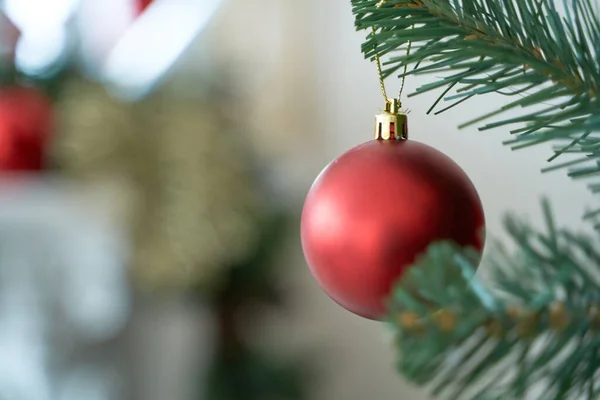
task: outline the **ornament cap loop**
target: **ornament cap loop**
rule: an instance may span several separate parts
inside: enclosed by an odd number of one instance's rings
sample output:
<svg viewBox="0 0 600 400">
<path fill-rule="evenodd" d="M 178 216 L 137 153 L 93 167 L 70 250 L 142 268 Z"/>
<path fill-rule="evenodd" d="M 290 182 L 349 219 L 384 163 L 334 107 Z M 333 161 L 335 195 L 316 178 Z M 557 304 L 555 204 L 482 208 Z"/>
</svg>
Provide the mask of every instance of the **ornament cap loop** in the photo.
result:
<svg viewBox="0 0 600 400">
<path fill-rule="evenodd" d="M 385 108 L 385 112 L 387 113 L 396 114 L 399 112 L 401 104 L 400 103 L 397 99 L 389 99 L 386 101 Z"/>
<path fill-rule="evenodd" d="M 375 139 L 380 140 L 404 140 L 408 139 L 408 121 L 407 114 L 400 111 L 400 102 L 396 99 L 388 99 L 385 105 L 384 112 L 376 115 L 375 124 Z"/>
</svg>

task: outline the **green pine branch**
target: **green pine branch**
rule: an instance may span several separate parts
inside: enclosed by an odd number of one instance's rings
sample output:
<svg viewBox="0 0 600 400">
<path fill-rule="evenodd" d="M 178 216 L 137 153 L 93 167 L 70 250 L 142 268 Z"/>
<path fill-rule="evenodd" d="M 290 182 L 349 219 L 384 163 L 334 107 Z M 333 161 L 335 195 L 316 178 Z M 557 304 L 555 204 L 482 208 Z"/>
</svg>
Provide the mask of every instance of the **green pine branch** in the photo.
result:
<svg viewBox="0 0 600 400">
<path fill-rule="evenodd" d="M 412 95 L 444 89 L 429 111 L 439 113 L 450 109 L 476 96 L 489 93 L 499 93 L 512 98 L 503 108 L 464 123 L 461 127 L 487 122 L 479 130 L 484 130 L 518 124 L 511 132 L 515 137 L 506 143 L 517 149 L 552 141 L 555 147 L 549 162 L 566 153 L 577 153 L 579 157 L 545 169 L 569 168 L 568 175 L 574 178 L 595 178 L 600 172 L 600 26 L 598 11 L 593 8 L 592 0 L 564 0 L 565 12 L 560 14 L 553 0 L 352 0 L 357 29 L 370 32 L 362 47 L 365 56 L 373 60 L 377 54 L 386 58 L 383 72 L 386 77 L 396 74 L 401 78 L 404 65 L 414 66 L 405 75 L 435 74 L 436 78 L 420 87 Z M 500 114 L 522 108 L 526 110 L 524 115 L 500 118 Z M 600 182 L 594 180 L 588 185 L 593 192 L 600 192 Z M 442 99 L 452 103 L 436 112 Z M 412 41 L 412 50 L 408 56 L 404 50 Z"/>
<path fill-rule="evenodd" d="M 499 248 L 492 255 L 492 287 L 485 285 L 475 274 L 475 267 L 479 262 L 477 252 L 462 250 L 446 243 L 436 244 L 412 267 L 394 291 L 390 303 L 390 319 L 396 333 L 400 356 L 398 364 L 402 373 L 417 384 L 428 387 L 433 395 L 445 399 L 538 399 L 542 400 L 597 399 L 600 395 L 600 304 L 600 258 L 598 238 L 591 238 L 555 229 L 546 204 L 547 226 L 546 232 L 539 232 L 513 218 L 507 219 L 507 227 L 518 248 L 513 254 Z"/>
<path fill-rule="evenodd" d="M 518 248 L 513 254 L 498 247 L 491 257 L 493 286 L 484 284 L 474 273 L 479 260 L 477 253 L 442 243 L 432 246 L 395 288 L 390 303 L 390 319 L 398 338 L 400 370 L 415 383 L 428 387 L 434 395 L 447 399 L 594 399 L 600 397 L 600 257 L 598 238 L 591 238 L 556 229 L 546 204 L 547 231 L 539 232 L 513 218 L 507 220 L 507 227 Z M 412 95 L 438 90 L 441 94 L 428 112 L 444 112 L 478 95 L 497 92 L 510 98 L 506 106 L 461 125 L 485 124 L 479 130 L 510 126 L 515 137 L 506 143 L 517 149 L 552 141 L 555 150 L 549 162 L 566 153 L 580 156 L 551 166 L 543 171 L 567 168 L 570 177 L 594 179 L 600 172 L 600 17 L 589 0 L 564 0 L 565 12 L 561 14 L 552 0 L 352 0 L 357 28 L 370 32 L 362 48 L 366 57 L 374 60 L 377 54 L 384 58 L 384 76 L 433 75 L 432 81 L 418 88 Z M 591 181 L 589 187 L 595 193 L 600 191 L 600 182 Z M 591 220 L 600 215 L 599 210 L 585 214 Z M 502 115 L 523 108 L 521 115 Z M 441 100 L 451 102 L 446 107 L 440 107 Z M 413 46 L 409 55 L 405 52 L 410 42 Z M 413 67 L 404 73 L 404 65 Z"/>
</svg>

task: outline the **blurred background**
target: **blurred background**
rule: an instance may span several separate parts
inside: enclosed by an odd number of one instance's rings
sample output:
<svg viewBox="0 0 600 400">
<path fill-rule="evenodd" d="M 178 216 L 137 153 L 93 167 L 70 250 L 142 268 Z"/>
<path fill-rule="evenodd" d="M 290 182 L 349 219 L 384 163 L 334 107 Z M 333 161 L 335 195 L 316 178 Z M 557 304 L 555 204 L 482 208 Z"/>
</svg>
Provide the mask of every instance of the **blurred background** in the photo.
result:
<svg viewBox="0 0 600 400">
<path fill-rule="evenodd" d="M 365 33 L 355 33 L 349 0 L 0 0 L 0 355 L 0 400 L 298 400 L 427 399 L 394 371 L 395 351 L 384 325 L 354 316 L 330 301 L 313 280 L 302 256 L 299 238 L 299 220 L 304 197 L 317 174 L 330 161 L 357 144 L 371 139 L 373 117 L 382 105 L 374 66 L 361 58 L 360 45 Z M 540 220 L 539 196 L 551 196 L 560 223 L 582 228 L 580 210 L 592 200 L 584 186 L 569 182 L 562 173 L 539 175 L 550 149 L 538 148 L 514 153 L 501 145 L 507 132 L 480 133 L 475 129 L 458 131 L 455 126 L 502 103 L 502 97 L 469 102 L 441 116 L 424 115 L 434 95 L 409 98 L 411 138 L 433 145 L 460 163 L 478 188 L 485 207 L 489 237 L 503 239 L 501 216 L 511 210 L 535 222 Z M 408 93 L 427 81 L 427 76 L 407 80 Z M 396 91 L 399 82 L 390 79 L 388 91 Z"/>
</svg>

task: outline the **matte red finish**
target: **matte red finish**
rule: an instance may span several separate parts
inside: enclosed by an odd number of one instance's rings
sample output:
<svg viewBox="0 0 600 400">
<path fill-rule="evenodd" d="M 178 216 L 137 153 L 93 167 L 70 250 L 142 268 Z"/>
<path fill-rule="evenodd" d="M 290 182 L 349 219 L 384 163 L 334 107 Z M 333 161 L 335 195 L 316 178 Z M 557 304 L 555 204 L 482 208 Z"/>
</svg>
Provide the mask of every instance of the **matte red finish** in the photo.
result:
<svg viewBox="0 0 600 400">
<path fill-rule="evenodd" d="M 472 183 L 460 167 L 448 157 L 434 148 L 412 140 L 385 141 L 373 140 L 350 150 L 327 166 L 318 177 L 309 191 L 303 210 L 301 225 L 302 245 L 307 262 L 315 278 L 329 296 L 346 309 L 366 318 L 379 319 L 385 310 L 385 302 L 393 284 L 431 243 L 438 240 L 452 240 L 461 245 L 482 249 L 484 238 L 484 215 L 480 199 Z"/>
</svg>

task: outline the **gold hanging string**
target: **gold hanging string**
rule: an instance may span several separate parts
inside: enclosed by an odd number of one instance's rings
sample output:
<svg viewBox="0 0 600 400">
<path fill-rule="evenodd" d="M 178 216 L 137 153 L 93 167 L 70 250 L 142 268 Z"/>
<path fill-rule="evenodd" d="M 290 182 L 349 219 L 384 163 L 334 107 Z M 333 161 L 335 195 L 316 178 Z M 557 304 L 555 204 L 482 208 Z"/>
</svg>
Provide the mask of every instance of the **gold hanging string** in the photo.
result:
<svg viewBox="0 0 600 400">
<path fill-rule="evenodd" d="M 385 102 L 389 101 L 386 90 L 382 70 L 382 66 L 379 54 L 377 51 L 375 54 L 375 58 L 381 91 Z M 376 32 L 375 28 L 373 26 L 372 31 L 373 36 L 375 36 Z M 375 45 L 375 49 L 376 47 L 378 45 Z M 379 3 L 378 6 L 379 8 Z"/>
<path fill-rule="evenodd" d="M 374 59 L 375 58 L 377 70 L 380 86 L 381 92 L 383 96 L 386 103 L 390 102 L 390 99 L 388 98 L 384 80 L 383 76 L 381 59 L 379 54 L 376 50 Z M 397 98 L 400 108 L 402 105 L 401 99 L 405 84 L 406 73 L 408 67 L 407 63 L 404 63 L 404 67 L 403 74 L 401 81 L 401 86 Z M 407 47 L 406 56 L 410 54 L 412 43 L 409 39 Z M 381 0 L 376 7 L 379 8 L 385 4 L 389 0 Z M 376 29 L 372 26 L 372 32 L 373 38 L 376 34 Z M 414 30 L 414 25 L 410 28 Z M 375 51 L 377 47 L 377 44 L 375 44 Z"/>
<path fill-rule="evenodd" d="M 401 86 L 398 95 L 398 101 L 401 106 L 401 101 L 401 97 L 404 89 L 405 83 L 405 81 L 408 65 L 405 61 L 403 71 L 403 75 L 401 81 Z M 410 54 L 412 43 L 409 39 L 406 52 L 406 53 L 407 58 Z M 414 30 L 414 25 L 410 28 Z"/>
</svg>

